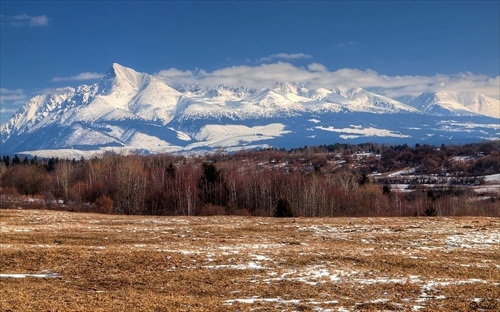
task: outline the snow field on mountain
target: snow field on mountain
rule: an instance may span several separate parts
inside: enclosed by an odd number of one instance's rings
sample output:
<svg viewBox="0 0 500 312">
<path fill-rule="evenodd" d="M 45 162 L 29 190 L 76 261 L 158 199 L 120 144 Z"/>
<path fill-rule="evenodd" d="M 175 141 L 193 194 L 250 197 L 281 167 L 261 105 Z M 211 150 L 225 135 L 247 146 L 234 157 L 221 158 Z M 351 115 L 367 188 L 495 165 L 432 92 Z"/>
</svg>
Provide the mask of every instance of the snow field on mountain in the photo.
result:
<svg viewBox="0 0 500 312">
<path fill-rule="evenodd" d="M 283 124 L 276 123 L 263 126 L 259 126 L 249 127 L 241 125 L 209 125 L 203 126 L 197 134 L 193 136 L 196 140 L 203 142 L 201 143 L 195 143 L 188 146 L 189 147 L 194 147 L 207 145 L 214 147 L 218 146 L 227 147 L 258 141 L 267 140 L 288 133 Z"/>
<path fill-rule="evenodd" d="M 118 142 L 113 137 L 91 129 L 87 129 L 80 126 L 76 126 L 74 130 L 70 135 L 70 136 L 65 139 L 70 148 L 71 147 L 77 145 L 85 145 L 104 144 L 114 143 Z"/>
<path fill-rule="evenodd" d="M 150 136 L 146 134 L 142 133 L 137 133 L 137 132 L 127 139 L 127 145 L 133 148 L 141 149 L 145 146 L 152 147 L 153 150 L 155 145 L 157 149 L 161 151 L 163 147 L 170 146 L 172 145 L 167 142 L 161 140 L 154 136 Z"/>
<path fill-rule="evenodd" d="M 178 139 L 184 141 L 191 141 L 192 139 L 188 134 L 182 131 L 175 130 L 174 128 L 167 128 L 169 129 L 175 132 L 176 132 L 177 136 Z"/>
<path fill-rule="evenodd" d="M 332 126 L 327 127 L 319 126 L 314 127 L 320 130 L 332 132 L 342 133 L 341 137 L 349 138 L 368 137 L 372 137 L 376 136 L 381 137 L 393 137 L 406 138 L 410 136 L 398 133 L 385 129 L 379 129 L 372 127 L 364 128 L 357 126 L 352 126 L 352 128 L 336 128 Z"/>
</svg>

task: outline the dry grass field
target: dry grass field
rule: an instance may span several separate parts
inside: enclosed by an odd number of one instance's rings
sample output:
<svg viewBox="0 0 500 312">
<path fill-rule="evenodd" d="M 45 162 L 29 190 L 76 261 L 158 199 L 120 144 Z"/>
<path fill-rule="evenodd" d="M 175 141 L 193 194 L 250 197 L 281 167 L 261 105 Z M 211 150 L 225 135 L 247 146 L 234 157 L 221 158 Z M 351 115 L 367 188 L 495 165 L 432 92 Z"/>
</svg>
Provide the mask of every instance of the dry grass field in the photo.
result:
<svg viewBox="0 0 500 312">
<path fill-rule="evenodd" d="M 471 311 L 500 311 L 500 218 L 299 218 L 287 219 L 244 217 L 163 217 L 103 215 L 40 210 L 0 210 L 0 311 L 355 311 Z"/>
</svg>

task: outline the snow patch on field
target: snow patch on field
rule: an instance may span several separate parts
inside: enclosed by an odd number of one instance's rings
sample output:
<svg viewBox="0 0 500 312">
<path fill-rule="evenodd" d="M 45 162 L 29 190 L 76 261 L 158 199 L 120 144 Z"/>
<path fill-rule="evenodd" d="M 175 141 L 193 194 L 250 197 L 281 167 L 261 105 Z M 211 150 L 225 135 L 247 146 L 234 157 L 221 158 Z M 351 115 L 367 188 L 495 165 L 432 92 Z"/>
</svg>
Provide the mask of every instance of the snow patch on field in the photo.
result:
<svg viewBox="0 0 500 312">
<path fill-rule="evenodd" d="M 446 238 L 446 243 L 448 247 L 452 247 L 471 249 L 488 249 L 495 245 L 500 247 L 500 233 L 498 230 L 493 232 L 488 233 L 484 233 L 479 235 L 471 233 L 451 235 Z"/>
<path fill-rule="evenodd" d="M 57 273 L 44 273 L 38 274 L 18 273 L 12 273 L 10 274 L 0 274 L 0 278 L 17 278 L 15 279 L 31 277 L 36 278 L 56 278 L 61 276 Z"/>
<path fill-rule="evenodd" d="M 500 183 L 500 174 L 494 174 L 492 175 L 488 175 L 484 177 L 485 182 L 496 183 Z"/>
<path fill-rule="evenodd" d="M 259 302 L 272 302 L 288 304 L 298 304 L 302 301 L 300 300 L 295 300 L 297 299 L 291 300 L 286 300 L 280 297 L 272 298 L 260 298 L 256 296 L 255 297 L 242 299 L 236 299 L 226 300 L 226 303 L 229 305 L 236 302 L 249 304 L 253 304 Z"/>
</svg>

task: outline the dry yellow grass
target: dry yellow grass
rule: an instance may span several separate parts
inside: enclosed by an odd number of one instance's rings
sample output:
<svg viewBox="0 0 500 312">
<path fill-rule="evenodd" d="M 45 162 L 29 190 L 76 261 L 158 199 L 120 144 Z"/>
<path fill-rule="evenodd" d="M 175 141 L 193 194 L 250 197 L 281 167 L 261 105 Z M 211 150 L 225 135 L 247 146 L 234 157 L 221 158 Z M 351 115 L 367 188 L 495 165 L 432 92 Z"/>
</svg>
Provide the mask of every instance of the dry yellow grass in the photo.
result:
<svg viewBox="0 0 500 312">
<path fill-rule="evenodd" d="M 435 311 L 500 310 L 500 218 L 307 218 L 285 219 L 246 217 L 163 217 L 103 215 L 37 210 L 0 210 L 0 311 L 172 311 L 336 311 L 340 310 L 365 311 L 379 310 L 394 311 L 422 310 Z"/>
</svg>

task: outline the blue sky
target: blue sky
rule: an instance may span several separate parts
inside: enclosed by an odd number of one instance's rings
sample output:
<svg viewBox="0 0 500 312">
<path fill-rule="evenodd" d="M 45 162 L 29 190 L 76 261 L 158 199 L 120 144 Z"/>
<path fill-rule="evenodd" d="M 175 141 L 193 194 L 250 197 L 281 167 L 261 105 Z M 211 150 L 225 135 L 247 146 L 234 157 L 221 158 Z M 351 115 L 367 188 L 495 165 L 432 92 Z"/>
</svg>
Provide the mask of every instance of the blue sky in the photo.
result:
<svg viewBox="0 0 500 312">
<path fill-rule="evenodd" d="M 498 97 L 499 82 L 500 66 L 500 1 L 323 1 L 224 1 L 220 2 L 202 1 L 1 1 L 0 54 L 1 122 L 30 97 L 47 89 L 95 82 L 115 62 L 142 72 L 171 74 L 174 68 L 184 75 L 225 73 L 272 72 L 287 69 L 282 73 L 309 74 L 315 72 L 339 73 L 361 86 L 366 79 L 423 81 L 428 84 L 454 81 L 456 89 L 470 82 L 477 89 Z"/>
</svg>

